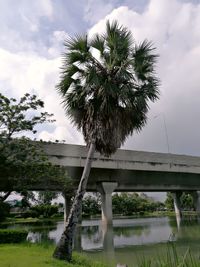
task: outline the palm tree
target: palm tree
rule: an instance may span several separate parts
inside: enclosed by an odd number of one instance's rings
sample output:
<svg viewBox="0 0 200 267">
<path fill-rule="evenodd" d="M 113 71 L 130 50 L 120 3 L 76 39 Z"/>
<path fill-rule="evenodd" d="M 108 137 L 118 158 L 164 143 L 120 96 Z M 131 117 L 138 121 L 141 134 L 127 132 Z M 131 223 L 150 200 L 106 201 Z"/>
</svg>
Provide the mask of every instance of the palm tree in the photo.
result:
<svg viewBox="0 0 200 267">
<path fill-rule="evenodd" d="M 151 43 L 145 41 L 138 45 L 134 41 L 131 32 L 124 27 L 119 26 L 117 22 L 111 23 L 107 22 L 105 35 L 96 35 L 91 39 L 86 36 L 77 36 L 66 40 L 65 45 L 67 50 L 64 56 L 60 83 L 58 85 L 58 90 L 62 96 L 65 109 L 68 116 L 77 128 L 82 131 L 86 143 L 88 148 L 88 153 L 86 162 L 76 195 L 70 212 L 66 226 L 59 243 L 54 252 L 54 257 L 70 261 L 72 256 L 72 246 L 74 233 L 81 209 L 82 199 L 86 190 L 87 182 L 91 167 L 92 158 L 95 151 L 106 156 L 113 154 L 124 142 L 128 135 L 133 134 L 133 131 L 139 132 L 147 121 L 148 101 L 155 101 L 159 96 L 158 86 L 159 82 L 154 73 L 154 67 L 157 57 L 154 53 L 154 49 Z"/>
</svg>

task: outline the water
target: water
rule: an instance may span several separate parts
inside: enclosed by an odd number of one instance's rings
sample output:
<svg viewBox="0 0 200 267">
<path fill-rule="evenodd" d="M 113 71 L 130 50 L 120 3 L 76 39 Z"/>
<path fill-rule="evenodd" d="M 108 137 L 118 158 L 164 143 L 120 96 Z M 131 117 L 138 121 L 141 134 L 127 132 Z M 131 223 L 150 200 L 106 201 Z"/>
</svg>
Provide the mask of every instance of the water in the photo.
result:
<svg viewBox="0 0 200 267">
<path fill-rule="evenodd" d="M 141 261 L 143 257 L 148 258 L 154 256 L 156 257 L 166 255 L 166 251 L 168 247 L 172 242 L 175 243 L 178 250 L 183 254 L 189 246 L 192 252 L 195 256 L 200 258 L 200 225 L 197 221 L 191 220 L 183 220 L 178 227 L 175 218 L 163 217 L 158 218 L 149 218 L 127 219 L 115 219 L 112 227 L 103 227 L 100 220 L 84 220 L 81 225 L 77 229 L 74 245 L 74 248 L 78 251 L 82 251 L 90 257 L 96 260 L 102 260 L 106 262 L 110 262 L 110 265 L 114 266 L 119 262 L 128 264 L 129 267 Z M 16 224 L 8 227 L 17 228 L 19 227 L 28 230 L 28 235 L 27 239 L 31 242 L 46 242 L 57 243 L 62 233 L 64 227 L 63 222 L 56 222 L 49 225 L 38 226 L 25 224 Z"/>
</svg>

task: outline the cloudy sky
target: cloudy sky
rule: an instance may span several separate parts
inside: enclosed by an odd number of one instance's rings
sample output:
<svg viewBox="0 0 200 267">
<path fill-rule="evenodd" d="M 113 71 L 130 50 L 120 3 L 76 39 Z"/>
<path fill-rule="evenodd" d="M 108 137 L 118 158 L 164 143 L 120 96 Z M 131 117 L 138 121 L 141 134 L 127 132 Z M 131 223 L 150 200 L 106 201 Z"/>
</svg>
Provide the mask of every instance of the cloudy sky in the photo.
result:
<svg viewBox="0 0 200 267">
<path fill-rule="evenodd" d="M 77 1 L 61 0 L 0 0 L 0 89 L 2 93 L 17 98 L 28 92 L 37 94 L 45 103 L 46 110 L 55 114 L 56 124 L 49 126 L 41 127 L 37 137 L 47 140 L 64 140 L 68 143 L 83 144 L 82 135 L 75 130 L 67 119 L 60 104 L 61 100 L 56 92 L 55 87 L 59 80 L 59 68 L 61 64 L 61 55 L 63 51 L 63 41 L 67 36 L 86 32 L 90 34 L 103 31 L 107 20 L 117 20 L 132 31 L 135 39 L 139 42 L 145 39 L 151 40 L 157 49 L 157 53 L 160 55 L 156 71 L 161 81 L 160 92 L 161 90 L 160 100 L 150 106 L 148 122 L 139 135 L 135 134 L 128 139 L 124 147 L 130 149 L 163 152 L 196 155 L 200 156 L 200 47 L 200 6 L 199 1 L 179 0 L 106 0 L 81 0 Z"/>
<path fill-rule="evenodd" d="M 146 38 L 152 41 L 157 49 L 157 53 L 160 55 L 156 70 L 161 82 L 160 89 L 161 93 L 159 102 L 150 105 L 150 109 L 148 122 L 139 135 L 135 134 L 128 139 L 123 147 L 131 149 L 151 151 L 168 152 L 168 144 L 170 153 L 200 155 L 200 74 L 200 5 L 198 1 L 180 0 L 144 0 L 140 1 L 128 0 L 81 0 L 77 1 L 61 0 L 0 0 L 0 91 L 9 96 L 18 97 L 26 92 L 35 93 L 45 102 L 46 110 L 55 114 L 56 124 L 40 129 L 38 137 L 47 140 L 64 140 L 68 143 L 83 144 L 82 136 L 71 125 L 64 113 L 59 96 L 55 90 L 55 86 L 59 80 L 59 68 L 61 64 L 61 54 L 63 50 L 63 40 L 69 35 L 88 32 L 90 34 L 103 31 L 106 20 L 117 20 L 132 31 L 135 39 L 140 42 Z"/>
</svg>

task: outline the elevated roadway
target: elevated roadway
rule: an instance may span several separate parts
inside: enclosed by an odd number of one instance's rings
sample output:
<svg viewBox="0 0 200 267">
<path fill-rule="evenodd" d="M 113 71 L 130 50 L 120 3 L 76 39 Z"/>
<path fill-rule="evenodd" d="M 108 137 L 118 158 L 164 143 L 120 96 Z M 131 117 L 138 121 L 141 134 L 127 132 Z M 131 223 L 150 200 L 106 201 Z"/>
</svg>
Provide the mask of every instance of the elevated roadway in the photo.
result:
<svg viewBox="0 0 200 267">
<path fill-rule="evenodd" d="M 200 157 L 160 153 L 148 152 L 125 150 L 119 149 L 116 153 L 109 158 L 102 156 L 98 153 L 95 153 L 89 178 L 87 191 L 98 191 L 98 185 L 103 182 L 113 182 L 117 183 L 116 191 L 122 192 L 125 191 L 129 192 L 138 191 L 193 191 L 200 190 Z M 44 147 L 48 155 L 51 162 L 65 167 L 67 171 L 76 183 L 79 181 L 85 162 L 87 154 L 87 150 L 85 146 L 64 144 L 45 144 Z"/>
</svg>

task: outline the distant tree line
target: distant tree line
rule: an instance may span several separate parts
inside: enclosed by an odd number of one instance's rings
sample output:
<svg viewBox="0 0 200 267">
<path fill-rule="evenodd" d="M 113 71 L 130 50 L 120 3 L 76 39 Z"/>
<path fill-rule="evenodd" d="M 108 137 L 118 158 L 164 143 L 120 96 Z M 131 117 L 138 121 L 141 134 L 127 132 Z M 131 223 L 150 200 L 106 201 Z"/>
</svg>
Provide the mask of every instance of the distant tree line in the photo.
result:
<svg viewBox="0 0 200 267">
<path fill-rule="evenodd" d="M 113 210 L 113 214 L 130 216 L 128 215 L 141 214 L 147 212 L 151 212 L 159 210 L 164 210 L 165 207 L 163 202 L 154 201 L 153 199 L 149 198 L 144 194 L 141 196 L 137 193 L 115 193 L 117 194 L 113 194 L 112 199 Z M 101 213 L 101 200 L 100 196 L 96 195 L 89 195 L 84 198 L 83 202 L 82 211 L 84 216 L 89 216 L 99 214 Z"/>
</svg>

